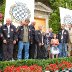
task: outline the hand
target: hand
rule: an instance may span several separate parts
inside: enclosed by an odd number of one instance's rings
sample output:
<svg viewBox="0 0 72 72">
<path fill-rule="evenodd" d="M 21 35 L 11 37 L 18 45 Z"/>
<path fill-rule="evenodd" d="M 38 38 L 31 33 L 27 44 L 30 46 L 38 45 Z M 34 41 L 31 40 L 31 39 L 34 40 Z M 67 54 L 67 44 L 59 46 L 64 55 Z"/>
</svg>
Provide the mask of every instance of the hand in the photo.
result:
<svg viewBox="0 0 72 72">
<path fill-rule="evenodd" d="M 15 41 L 14 39 L 13 44 L 16 44 L 16 40 Z"/>
<path fill-rule="evenodd" d="M 33 42 L 30 42 L 30 44 L 33 44 Z"/>
<path fill-rule="evenodd" d="M 43 44 L 39 43 L 39 47 L 40 46 Z"/>
<path fill-rule="evenodd" d="M 17 41 L 18 43 L 18 38 Z"/>
<path fill-rule="evenodd" d="M 1 37 L 3 37 L 3 34 L 1 34 Z"/>
<path fill-rule="evenodd" d="M 45 43 L 40 44 L 43 46 L 44 44 Z"/>
<path fill-rule="evenodd" d="M 8 42 L 6 40 L 2 40 L 4 41 L 2 42 L 6 44 Z"/>
</svg>

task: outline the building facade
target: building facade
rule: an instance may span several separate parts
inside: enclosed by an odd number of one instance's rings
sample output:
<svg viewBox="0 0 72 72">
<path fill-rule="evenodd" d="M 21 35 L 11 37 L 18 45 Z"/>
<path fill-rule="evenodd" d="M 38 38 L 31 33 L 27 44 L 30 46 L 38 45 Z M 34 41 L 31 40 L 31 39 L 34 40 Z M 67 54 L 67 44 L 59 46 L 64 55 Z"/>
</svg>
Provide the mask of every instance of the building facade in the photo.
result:
<svg viewBox="0 0 72 72">
<path fill-rule="evenodd" d="M 42 24 L 41 25 L 43 26 L 43 31 L 45 31 L 49 26 L 48 22 L 49 24 L 49 18 L 50 14 L 52 11 L 53 10 L 49 7 L 40 2 L 35 2 L 34 17 L 34 18 L 36 22 L 36 26 L 35 24 L 36 31 L 38 29 L 38 25 Z"/>
</svg>

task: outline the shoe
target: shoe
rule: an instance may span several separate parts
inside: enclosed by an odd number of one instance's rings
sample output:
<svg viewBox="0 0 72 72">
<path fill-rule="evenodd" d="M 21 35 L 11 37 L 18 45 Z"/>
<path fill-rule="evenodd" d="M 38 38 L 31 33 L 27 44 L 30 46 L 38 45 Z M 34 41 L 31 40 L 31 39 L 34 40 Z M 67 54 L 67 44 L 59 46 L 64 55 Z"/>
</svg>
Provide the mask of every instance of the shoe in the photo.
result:
<svg viewBox="0 0 72 72">
<path fill-rule="evenodd" d="M 12 57 L 12 60 L 10 61 L 15 61 Z"/>
</svg>

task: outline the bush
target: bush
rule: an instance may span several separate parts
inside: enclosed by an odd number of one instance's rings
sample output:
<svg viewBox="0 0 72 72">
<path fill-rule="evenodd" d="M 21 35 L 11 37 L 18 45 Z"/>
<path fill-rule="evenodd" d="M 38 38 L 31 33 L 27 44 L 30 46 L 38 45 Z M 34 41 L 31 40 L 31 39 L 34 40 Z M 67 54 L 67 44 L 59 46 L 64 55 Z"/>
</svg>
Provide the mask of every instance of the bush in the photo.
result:
<svg viewBox="0 0 72 72">
<path fill-rule="evenodd" d="M 59 64 L 61 61 L 65 61 L 72 62 L 72 57 L 67 57 L 65 58 L 61 58 L 55 59 L 57 58 L 53 59 L 45 59 L 47 60 L 43 59 L 42 60 L 34 59 L 25 60 L 17 61 L 19 60 L 13 61 L 4 61 L 2 62 L 1 60 L 0 65 L 0 70 L 4 70 L 7 66 L 16 66 L 14 67 L 26 65 L 29 66 L 36 64 L 40 66 L 42 66 L 43 70 L 45 70 L 46 66 L 50 64 L 53 64 L 58 62 Z"/>
</svg>

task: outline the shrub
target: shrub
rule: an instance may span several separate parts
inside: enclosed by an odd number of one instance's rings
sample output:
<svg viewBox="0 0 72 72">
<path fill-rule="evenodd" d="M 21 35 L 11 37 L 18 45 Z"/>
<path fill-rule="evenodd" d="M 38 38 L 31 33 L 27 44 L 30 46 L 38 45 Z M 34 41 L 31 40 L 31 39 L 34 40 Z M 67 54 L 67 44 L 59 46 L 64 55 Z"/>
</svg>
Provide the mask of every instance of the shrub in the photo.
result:
<svg viewBox="0 0 72 72">
<path fill-rule="evenodd" d="M 57 58 L 53 59 L 45 59 L 47 60 L 43 59 L 42 60 L 34 59 L 25 60 L 17 61 L 19 60 L 13 61 L 2 61 L 4 62 L 0 61 L 0 70 L 2 70 L 2 71 L 8 66 L 12 66 L 16 67 L 21 66 L 26 66 L 24 65 L 30 66 L 36 64 L 39 66 L 41 66 L 43 69 L 44 71 L 47 65 L 57 63 L 55 64 L 59 63 L 59 64 L 63 61 L 65 61 L 72 62 L 72 57 L 67 57 L 65 58 L 61 58 L 55 59 Z"/>
</svg>

